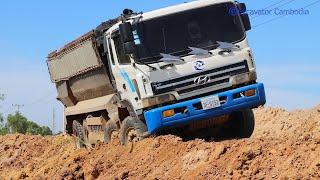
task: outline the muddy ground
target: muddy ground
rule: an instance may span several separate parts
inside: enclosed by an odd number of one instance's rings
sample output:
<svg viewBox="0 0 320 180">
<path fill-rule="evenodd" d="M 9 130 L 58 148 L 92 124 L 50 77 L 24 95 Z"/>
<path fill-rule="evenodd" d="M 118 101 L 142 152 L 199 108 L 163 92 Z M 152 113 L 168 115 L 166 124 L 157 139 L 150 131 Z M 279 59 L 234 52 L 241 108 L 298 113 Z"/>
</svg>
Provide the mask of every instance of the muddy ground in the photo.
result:
<svg viewBox="0 0 320 180">
<path fill-rule="evenodd" d="M 282 109 L 274 108 L 260 108 L 255 110 L 256 122 L 256 129 L 252 138 L 241 140 L 229 140 L 217 142 L 207 142 L 200 139 L 184 142 L 181 138 L 170 135 L 147 139 L 134 145 L 132 149 L 115 143 L 111 144 L 102 144 L 91 150 L 76 150 L 72 138 L 68 136 L 48 137 L 21 135 L 11 135 L 0 137 L 0 179 L 122 179 L 320 179 L 320 105 L 312 109 L 288 112 Z"/>
</svg>

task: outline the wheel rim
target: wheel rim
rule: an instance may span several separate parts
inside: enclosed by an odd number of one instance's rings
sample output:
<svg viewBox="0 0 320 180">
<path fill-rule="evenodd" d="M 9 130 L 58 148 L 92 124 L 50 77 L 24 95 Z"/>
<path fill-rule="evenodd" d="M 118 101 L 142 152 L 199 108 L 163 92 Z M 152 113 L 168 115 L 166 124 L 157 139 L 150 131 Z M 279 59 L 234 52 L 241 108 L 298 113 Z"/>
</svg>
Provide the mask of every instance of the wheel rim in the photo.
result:
<svg viewBox="0 0 320 180">
<path fill-rule="evenodd" d="M 119 132 L 115 130 L 113 131 L 109 134 L 110 140 L 113 140 L 118 139 L 119 135 Z"/>
<path fill-rule="evenodd" d="M 134 128 L 130 128 L 129 130 L 128 128 L 127 135 L 127 141 L 130 142 L 138 142 L 140 140 L 137 132 Z"/>
</svg>

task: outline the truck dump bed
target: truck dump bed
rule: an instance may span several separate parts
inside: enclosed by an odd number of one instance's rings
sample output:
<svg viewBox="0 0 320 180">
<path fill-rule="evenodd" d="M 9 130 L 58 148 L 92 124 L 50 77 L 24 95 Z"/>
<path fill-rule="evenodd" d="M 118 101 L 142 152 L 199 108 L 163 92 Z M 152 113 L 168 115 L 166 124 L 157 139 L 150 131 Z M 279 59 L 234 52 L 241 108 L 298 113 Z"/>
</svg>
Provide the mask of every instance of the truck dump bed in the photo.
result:
<svg viewBox="0 0 320 180">
<path fill-rule="evenodd" d="M 100 67 L 103 65 L 101 61 L 100 56 L 97 51 L 94 35 L 94 31 L 91 31 L 74 41 L 66 45 L 61 49 L 53 52 L 49 54 L 48 59 L 48 65 L 52 81 L 57 82 L 65 80 L 69 80 L 70 78 L 75 76 Z"/>
<path fill-rule="evenodd" d="M 56 85 L 58 93 L 58 99 L 67 107 L 76 105 L 78 102 L 103 96 L 114 93 L 113 88 L 108 73 L 108 68 L 104 63 L 98 49 L 97 39 L 95 36 L 95 31 L 91 31 L 60 49 L 53 52 L 48 55 L 47 65 L 50 73 L 51 79 Z"/>
</svg>

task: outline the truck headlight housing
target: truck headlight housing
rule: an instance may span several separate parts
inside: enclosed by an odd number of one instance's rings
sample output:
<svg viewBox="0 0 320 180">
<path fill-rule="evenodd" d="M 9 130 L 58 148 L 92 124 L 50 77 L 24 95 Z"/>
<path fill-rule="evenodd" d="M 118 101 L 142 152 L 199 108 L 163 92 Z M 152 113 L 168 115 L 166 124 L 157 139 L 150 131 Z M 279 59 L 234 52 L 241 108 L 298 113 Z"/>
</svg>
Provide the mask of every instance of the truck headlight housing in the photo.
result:
<svg viewBox="0 0 320 180">
<path fill-rule="evenodd" d="M 255 81 L 257 80 L 257 76 L 256 72 L 250 72 L 248 73 L 236 75 L 232 77 L 231 76 L 231 81 L 232 85 L 237 85 L 249 82 Z"/>
<path fill-rule="evenodd" d="M 250 81 L 249 76 L 249 75 L 247 72 L 246 74 L 242 74 L 238 75 L 232 77 L 231 80 L 232 85 L 237 85 L 249 82 Z"/>
<path fill-rule="evenodd" d="M 163 94 L 165 95 L 161 95 L 149 98 L 142 99 L 142 103 L 144 107 L 149 107 L 162 104 L 167 103 L 168 103 L 172 102 L 176 100 L 175 96 L 171 94 Z"/>
</svg>

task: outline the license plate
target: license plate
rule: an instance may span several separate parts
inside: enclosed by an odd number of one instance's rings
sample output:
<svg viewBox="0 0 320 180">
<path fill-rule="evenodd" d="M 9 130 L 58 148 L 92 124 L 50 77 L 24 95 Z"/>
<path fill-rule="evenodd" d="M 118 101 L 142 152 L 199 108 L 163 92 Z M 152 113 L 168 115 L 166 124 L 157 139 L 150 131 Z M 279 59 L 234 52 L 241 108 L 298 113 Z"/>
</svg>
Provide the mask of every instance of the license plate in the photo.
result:
<svg viewBox="0 0 320 180">
<path fill-rule="evenodd" d="M 201 99 L 201 103 L 203 108 L 203 110 L 207 110 L 216 108 L 221 106 L 221 104 L 218 96 L 211 96 Z"/>
</svg>

